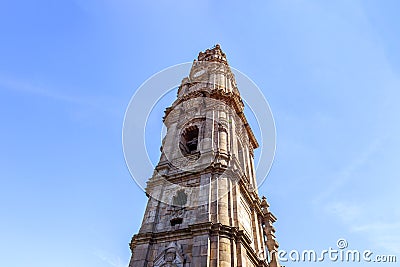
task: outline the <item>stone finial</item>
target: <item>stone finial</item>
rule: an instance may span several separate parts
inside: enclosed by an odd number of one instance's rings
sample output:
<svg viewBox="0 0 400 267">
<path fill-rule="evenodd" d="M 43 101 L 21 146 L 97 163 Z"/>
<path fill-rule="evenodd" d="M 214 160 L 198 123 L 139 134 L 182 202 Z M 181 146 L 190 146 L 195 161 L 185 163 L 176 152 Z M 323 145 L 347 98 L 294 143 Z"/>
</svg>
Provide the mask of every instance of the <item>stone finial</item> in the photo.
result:
<svg viewBox="0 0 400 267">
<path fill-rule="evenodd" d="M 269 204 L 265 196 L 263 196 L 261 202 L 261 206 L 263 214 L 263 228 L 266 239 L 265 243 L 266 243 L 267 248 L 270 255 L 270 259 L 269 266 L 272 267 L 279 267 L 281 266 L 278 259 L 277 255 L 279 246 L 279 244 L 276 239 L 275 234 L 275 228 L 273 227 L 273 223 L 277 220 L 275 216 L 269 211 Z"/>
<path fill-rule="evenodd" d="M 267 201 L 265 196 L 262 197 L 261 206 L 263 210 L 264 214 L 268 211 L 269 213 L 269 203 Z"/>
</svg>

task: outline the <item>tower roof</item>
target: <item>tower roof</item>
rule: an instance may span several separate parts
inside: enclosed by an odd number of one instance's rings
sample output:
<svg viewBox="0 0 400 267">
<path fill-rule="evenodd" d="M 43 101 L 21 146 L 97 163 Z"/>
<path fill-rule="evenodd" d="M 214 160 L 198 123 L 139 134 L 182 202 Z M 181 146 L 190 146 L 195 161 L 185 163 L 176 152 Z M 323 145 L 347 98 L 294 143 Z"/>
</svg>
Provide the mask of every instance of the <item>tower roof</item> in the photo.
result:
<svg viewBox="0 0 400 267">
<path fill-rule="evenodd" d="M 216 44 L 213 48 L 209 49 L 208 49 L 204 52 L 200 52 L 197 60 L 200 61 L 216 62 L 223 63 L 227 65 L 228 65 L 225 53 L 222 51 L 219 44 Z"/>
</svg>

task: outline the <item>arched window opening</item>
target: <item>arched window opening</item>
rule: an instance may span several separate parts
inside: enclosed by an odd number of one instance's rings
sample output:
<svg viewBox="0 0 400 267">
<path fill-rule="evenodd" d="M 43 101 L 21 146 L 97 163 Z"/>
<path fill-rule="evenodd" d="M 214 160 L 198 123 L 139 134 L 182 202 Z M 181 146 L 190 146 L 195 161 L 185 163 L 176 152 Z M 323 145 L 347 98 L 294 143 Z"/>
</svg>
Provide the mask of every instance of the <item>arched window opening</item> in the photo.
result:
<svg viewBox="0 0 400 267">
<path fill-rule="evenodd" d="M 181 137 L 180 148 L 184 156 L 196 153 L 198 150 L 198 140 L 199 130 L 197 126 L 190 126 L 190 127 L 186 129 L 183 133 Z"/>
</svg>

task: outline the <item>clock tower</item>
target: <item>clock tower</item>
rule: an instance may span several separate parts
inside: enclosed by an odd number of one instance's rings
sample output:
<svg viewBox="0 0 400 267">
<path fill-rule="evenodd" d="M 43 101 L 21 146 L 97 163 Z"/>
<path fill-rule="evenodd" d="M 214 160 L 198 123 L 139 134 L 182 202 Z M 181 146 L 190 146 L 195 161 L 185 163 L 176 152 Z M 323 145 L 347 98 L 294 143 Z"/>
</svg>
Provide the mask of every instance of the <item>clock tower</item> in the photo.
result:
<svg viewBox="0 0 400 267">
<path fill-rule="evenodd" d="M 257 191 L 253 151 L 258 147 L 258 143 L 244 114 L 244 105 L 237 87 L 235 78 L 219 45 L 210 49 L 199 53 L 198 58 L 194 61 L 188 76 L 183 79 L 177 93 L 177 98 L 171 106 L 167 108 L 163 119 L 167 132 L 162 142 L 160 159 L 147 183 L 146 193 L 148 201 L 141 227 L 138 234 L 134 235 L 130 244 L 132 255 L 129 267 L 150 267 L 173 266 L 186 267 L 221 266 L 226 267 L 241 266 L 280 267 L 277 257 L 278 244 L 275 239 L 275 230 L 272 225 L 276 219 L 270 211 L 265 197 L 260 198 Z"/>
</svg>

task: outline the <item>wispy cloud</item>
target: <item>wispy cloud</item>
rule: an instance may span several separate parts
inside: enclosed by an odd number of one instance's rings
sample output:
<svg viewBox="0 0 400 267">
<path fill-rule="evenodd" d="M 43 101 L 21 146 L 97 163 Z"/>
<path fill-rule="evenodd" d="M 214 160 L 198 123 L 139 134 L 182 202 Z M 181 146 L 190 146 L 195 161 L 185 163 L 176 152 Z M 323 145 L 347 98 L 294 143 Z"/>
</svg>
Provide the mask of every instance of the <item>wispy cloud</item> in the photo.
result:
<svg viewBox="0 0 400 267">
<path fill-rule="evenodd" d="M 38 86 L 28 82 L 7 77 L 0 76 L 0 87 L 6 90 L 15 91 L 19 92 L 32 94 L 61 101 L 68 102 L 76 104 L 82 104 L 82 98 L 64 94 L 60 92 L 46 88 L 43 86 Z"/>
<path fill-rule="evenodd" d="M 342 201 L 337 201 L 328 204 L 326 207 L 326 211 L 336 217 L 349 228 L 350 232 L 359 233 L 371 240 L 371 244 L 372 244 L 383 249 L 388 253 L 393 253 L 400 254 L 400 225 L 399 221 L 391 222 L 386 221 L 379 216 L 379 209 L 372 206 L 362 205 L 358 203 L 353 203 Z"/>
<path fill-rule="evenodd" d="M 392 196 L 387 196 L 380 194 L 378 188 L 368 187 L 373 197 L 370 199 L 361 198 L 356 196 L 353 199 L 343 198 L 342 191 L 348 192 L 354 179 L 358 177 L 363 176 L 364 170 L 374 164 L 373 158 L 379 151 L 384 150 L 387 145 L 388 137 L 381 137 L 374 140 L 360 153 L 358 157 L 342 170 L 332 176 L 333 182 L 322 192 L 314 199 L 313 203 L 318 210 L 322 210 L 328 215 L 338 219 L 338 221 L 348 228 L 349 231 L 355 234 L 361 234 L 369 240 L 373 246 L 379 247 L 388 252 L 400 254 L 400 222 L 399 214 L 392 212 L 398 209 L 397 204 L 393 202 Z M 369 181 L 360 180 L 360 182 L 368 183 Z"/>
<path fill-rule="evenodd" d="M 383 143 L 388 137 L 383 136 L 375 139 L 362 151 L 358 155 L 357 157 L 344 168 L 338 172 L 333 174 L 330 179 L 331 183 L 326 186 L 326 190 L 322 191 L 314 197 L 313 203 L 316 204 L 320 203 L 336 195 L 336 192 L 342 188 L 348 181 L 354 177 L 355 173 L 362 169 L 366 165 L 377 150 L 380 149 Z"/>
<path fill-rule="evenodd" d="M 27 94 L 33 95 L 65 103 L 92 109 L 98 110 L 102 110 L 113 114 L 117 114 L 116 110 L 120 109 L 121 103 L 117 104 L 117 100 L 109 96 L 91 95 L 90 96 L 84 95 L 77 95 L 64 93 L 62 90 L 58 90 L 54 88 L 47 86 L 39 85 L 32 82 L 21 79 L 17 79 L 10 77 L 5 76 L 0 74 L 0 89 L 5 90 Z"/>
<path fill-rule="evenodd" d="M 97 251 L 93 253 L 102 261 L 105 262 L 111 266 L 116 267 L 127 267 L 129 263 L 129 262 L 123 262 L 119 256 L 112 255 L 103 251 Z"/>
<path fill-rule="evenodd" d="M 335 202 L 329 203 L 326 207 L 326 211 L 327 211 L 333 214 L 340 219 L 345 222 L 351 223 L 358 219 L 362 214 L 363 209 L 358 205 L 351 203 L 347 203 L 342 201 Z"/>
</svg>

